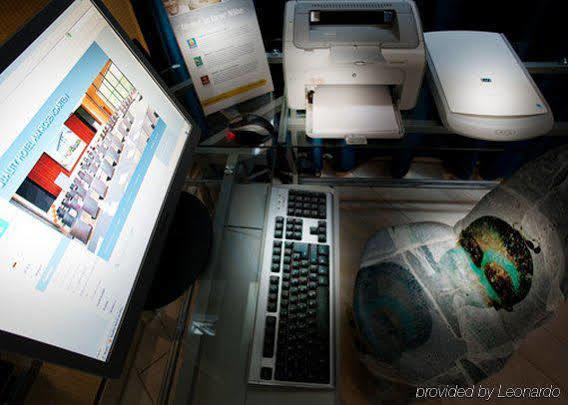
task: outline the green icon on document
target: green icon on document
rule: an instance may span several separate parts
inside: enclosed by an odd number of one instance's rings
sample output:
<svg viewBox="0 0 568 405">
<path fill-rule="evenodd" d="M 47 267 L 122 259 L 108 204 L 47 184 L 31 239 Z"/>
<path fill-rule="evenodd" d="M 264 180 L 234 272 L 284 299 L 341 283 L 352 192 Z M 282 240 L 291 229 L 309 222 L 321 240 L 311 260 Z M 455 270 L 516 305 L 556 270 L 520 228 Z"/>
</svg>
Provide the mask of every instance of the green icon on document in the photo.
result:
<svg viewBox="0 0 568 405">
<path fill-rule="evenodd" d="M 195 63 L 196 66 L 199 67 L 203 65 L 204 64 L 202 58 L 203 57 L 194 57 L 193 59 Z"/>
</svg>

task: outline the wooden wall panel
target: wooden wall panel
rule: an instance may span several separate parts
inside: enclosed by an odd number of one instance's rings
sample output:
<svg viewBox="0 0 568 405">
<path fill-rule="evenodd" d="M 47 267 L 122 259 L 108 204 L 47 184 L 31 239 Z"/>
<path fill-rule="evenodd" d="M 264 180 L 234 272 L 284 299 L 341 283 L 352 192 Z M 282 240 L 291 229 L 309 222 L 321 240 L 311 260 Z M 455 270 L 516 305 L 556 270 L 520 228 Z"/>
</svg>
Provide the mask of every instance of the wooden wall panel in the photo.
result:
<svg viewBox="0 0 568 405">
<path fill-rule="evenodd" d="M 0 0 L 0 43 L 2 43 L 16 32 L 30 19 L 49 3 L 49 0 Z M 129 0 L 102 0 L 105 5 L 127 33 L 130 38 L 136 38 L 147 49 L 148 49 L 142 33 Z"/>
</svg>

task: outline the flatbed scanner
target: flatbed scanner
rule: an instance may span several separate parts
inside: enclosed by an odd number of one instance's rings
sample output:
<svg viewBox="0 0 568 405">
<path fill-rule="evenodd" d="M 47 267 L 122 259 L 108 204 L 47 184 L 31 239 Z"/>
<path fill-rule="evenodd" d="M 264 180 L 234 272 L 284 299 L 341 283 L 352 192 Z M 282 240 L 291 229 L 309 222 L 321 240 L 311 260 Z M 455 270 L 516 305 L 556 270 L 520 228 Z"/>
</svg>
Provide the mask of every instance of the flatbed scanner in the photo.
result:
<svg viewBox="0 0 568 405">
<path fill-rule="evenodd" d="M 344 138 L 352 143 L 366 142 L 367 138 L 401 138 L 404 134 L 400 111 L 415 107 L 422 82 L 425 66 L 425 52 L 422 28 L 416 5 L 412 0 L 371 1 L 359 0 L 330 0 L 324 1 L 296 0 L 286 2 L 284 29 L 284 71 L 287 102 L 291 109 L 306 110 L 306 134 L 313 138 Z"/>
<path fill-rule="evenodd" d="M 553 128 L 553 116 L 549 106 L 523 64 L 518 57 L 504 35 L 496 33 L 471 31 L 441 31 L 425 33 L 428 69 L 432 90 L 440 116 L 444 125 L 454 133 L 472 138 L 495 141 L 516 141 L 535 137 L 545 134 Z"/>
</svg>

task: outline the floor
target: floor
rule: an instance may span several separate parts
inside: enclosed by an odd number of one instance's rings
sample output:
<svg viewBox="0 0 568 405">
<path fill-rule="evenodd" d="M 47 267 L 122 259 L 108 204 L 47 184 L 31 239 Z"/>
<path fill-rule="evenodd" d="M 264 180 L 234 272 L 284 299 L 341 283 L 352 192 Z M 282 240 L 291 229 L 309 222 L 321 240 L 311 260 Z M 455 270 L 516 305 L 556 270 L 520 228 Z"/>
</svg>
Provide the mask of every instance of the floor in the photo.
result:
<svg viewBox="0 0 568 405">
<path fill-rule="evenodd" d="M 463 190 L 377 189 L 342 189 L 340 210 L 341 236 L 341 259 L 342 289 L 340 294 L 341 312 L 341 340 L 342 384 L 341 405 L 374 405 L 390 403 L 409 403 L 405 396 L 405 388 L 377 382 L 360 363 L 351 338 L 350 314 L 352 302 L 352 291 L 362 249 L 365 242 L 379 228 L 410 222 L 435 221 L 452 225 L 468 213 L 478 200 L 484 196 L 484 191 Z M 547 387 L 551 385 L 561 389 L 562 395 L 559 400 L 495 399 L 496 392 L 491 400 L 465 400 L 466 403 L 492 404 L 503 401 L 516 404 L 554 403 L 565 403 L 568 387 L 568 340 L 568 304 L 565 304 L 553 319 L 542 327 L 532 332 L 502 370 L 482 383 L 486 387 Z M 455 405 L 463 403 L 463 399 L 447 400 L 415 400 L 412 404 L 432 404 Z M 413 398 L 416 392 L 412 390 L 408 394 Z M 385 397 L 389 400 L 379 401 L 379 396 Z"/>
<path fill-rule="evenodd" d="M 158 403 L 161 386 L 166 369 L 176 327 L 178 315 L 183 303 L 185 295 L 147 318 L 142 326 L 143 330 L 136 354 L 119 402 L 123 404 L 154 404 Z M 103 404 L 108 402 L 104 400 Z"/>
</svg>

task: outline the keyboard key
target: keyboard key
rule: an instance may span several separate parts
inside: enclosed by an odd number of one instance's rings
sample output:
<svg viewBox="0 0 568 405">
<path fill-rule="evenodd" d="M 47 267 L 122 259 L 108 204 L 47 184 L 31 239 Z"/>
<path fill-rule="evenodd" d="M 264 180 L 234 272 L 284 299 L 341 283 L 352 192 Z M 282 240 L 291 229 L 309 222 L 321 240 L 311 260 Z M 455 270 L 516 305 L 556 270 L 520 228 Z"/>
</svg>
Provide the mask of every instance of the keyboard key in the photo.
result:
<svg viewBox="0 0 568 405">
<path fill-rule="evenodd" d="M 260 375 L 261 379 L 266 380 L 271 380 L 272 378 L 272 368 L 268 367 L 263 367 L 262 366 Z M 266 355 L 265 357 L 267 357 Z M 272 357 L 271 355 L 270 357 Z"/>
<path fill-rule="evenodd" d="M 313 244 L 311 244 L 309 248 L 308 258 L 311 265 L 312 264 L 316 264 L 317 262 L 317 245 Z"/>
<path fill-rule="evenodd" d="M 275 336 L 276 316 L 267 316 L 265 321 L 264 340 L 263 353 L 263 357 L 270 358 L 274 357 L 274 344 Z"/>
</svg>

